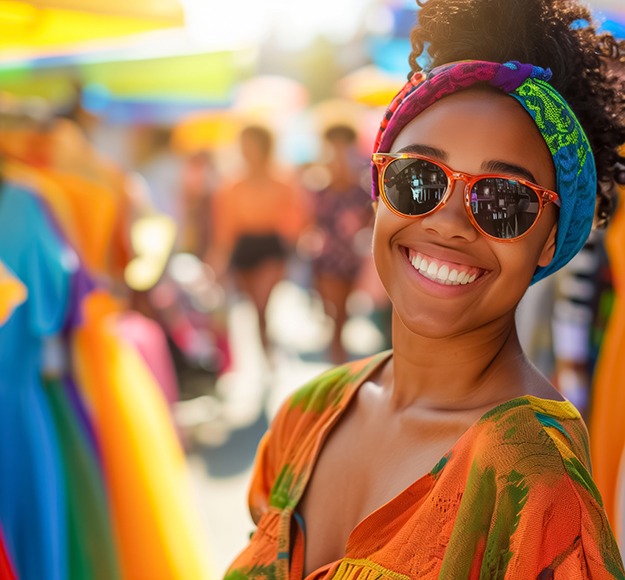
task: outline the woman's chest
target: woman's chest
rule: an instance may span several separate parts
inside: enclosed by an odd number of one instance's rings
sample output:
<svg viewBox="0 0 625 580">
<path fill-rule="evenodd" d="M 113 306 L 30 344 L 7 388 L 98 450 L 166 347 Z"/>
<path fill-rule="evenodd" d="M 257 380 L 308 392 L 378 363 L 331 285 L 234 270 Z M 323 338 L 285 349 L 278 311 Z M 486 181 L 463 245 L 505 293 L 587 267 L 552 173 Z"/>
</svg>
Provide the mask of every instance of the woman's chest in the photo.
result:
<svg viewBox="0 0 625 580">
<path fill-rule="evenodd" d="M 456 437 L 442 436 L 435 442 L 413 430 L 402 437 L 394 434 L 394 430 L 382 428 L 354 433 L 346 423 L 337 429 L 323 447 L 298 509 L 306 525 L 305 570 L 309 572 L 345 556 L 347 546 L 354 531 L 358 529 L 374 529 L 387 524 L 394 518 L 396 504 L 401 504 L 401 497 L 409 488 L 422 487 L 425 494 L 429 484 L 424 478 L 455 442 Z M 418 496 L 412 496 L 410 501 L 416 500 Z"/>
</svg>

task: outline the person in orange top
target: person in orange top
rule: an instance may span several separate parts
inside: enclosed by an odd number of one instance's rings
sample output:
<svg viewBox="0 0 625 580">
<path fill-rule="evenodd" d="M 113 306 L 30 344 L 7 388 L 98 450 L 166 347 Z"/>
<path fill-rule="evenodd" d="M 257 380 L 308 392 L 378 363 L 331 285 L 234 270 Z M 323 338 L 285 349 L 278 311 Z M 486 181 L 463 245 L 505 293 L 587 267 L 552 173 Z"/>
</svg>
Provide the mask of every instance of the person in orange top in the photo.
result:
<svg viewBox="0 0 625 580">
<path fill-rule="evenodd" d="M 516 332 L 515 311 L 529 285 L 559 270 L 581 249 L 592 227 L 597 206 L 601 214 L 609 205 L 618 146 L 625 138 L 625 126 L 615 113 L 623 108 L 625 92 L 601 65 L 601 59 L 625 55 L 625 43 L 596 33 L 589 10 L 574 0 L 422 0 L 417 26 L 412 30 L 412 75 L 386 110 L 372 151 L 372 193 L 375 218 L 372 250 L 377 271 L 393 306 L 392 350 L 330 370 L 293 394 L 281 408 L 259 447 L 249 498 L 256 531 L 226 574 L 226 579 L 334 580 L 625 579 L 623 562 L 592 477 L 587 429 L 577 409 L 561 395 L 524 355 Z"/>
<path fill-rule="evenodd" d="M 284 279 L 286 272 L 286 261 L 302 229 L 306 219 L 304 199 L 297 187 L 286 179 L 278 175 L 273 163 L 273 136 L 269 130 L 261 126 L 251 125 L 244 128 L 240 136 L 240 145 L 246 171 L 239 180 L 222 188 L 215 193 L 211 210 L 213 229 L 212 245 L 207 257 L 208 264 L 214 266 L 219 278 L 229 269 L 238 288 L 250 298 L 257 311 L 261 343 L 266 350 L 269 345 L 266 324 L 266 310 L 270 296 L 277 283 Z"/>
</svg>

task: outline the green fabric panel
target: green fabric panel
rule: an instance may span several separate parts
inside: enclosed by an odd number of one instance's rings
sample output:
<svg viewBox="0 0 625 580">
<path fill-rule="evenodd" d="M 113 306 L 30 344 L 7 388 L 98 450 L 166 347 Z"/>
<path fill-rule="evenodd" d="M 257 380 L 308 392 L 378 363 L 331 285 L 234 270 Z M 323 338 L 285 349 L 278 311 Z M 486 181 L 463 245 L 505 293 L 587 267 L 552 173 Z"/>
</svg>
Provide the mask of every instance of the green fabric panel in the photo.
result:
<svg viewBox="0 0 625 580">
<path fill-rule="evenodd" d="M 485 553 L 480 575 L 480 580 L 487 580 L 504 579 L 508 565 L 513 554 L 510 548 L 510 541 L 519 523 L 522 509 L 527 499 L 529 489 L 524 481 L 524 477 L 519 473 L 513 470 L 510 474 L 505 486 L 498 495 L 494 516 L 494 524 L 488 535 Z"/>
<path fill-rule="evenodd" d="M 494 470 L 490 468 L 481 469 L 475 460 L 471 467 L 462 501 L 448 545 L 457 549 L 447 549 L 439 574 L 439 578 L 470 578 L 477 545 L 486 543 L 496 499 L 497 489 Z"/>
<path fill-rule="evenodd" d="M 60 443 L 67 489 L 67 500 L 69 535 L 69 567 L 71 580 L 116 580 L 121 578 L 119 566 L 113 540 L 113 534 L 102 476 L 98 464 L 88 448 L 87 439 L 73 412 L 70 401 L 65 395 L 65 387 L 59 380 L 45 380 L 48 398 L 55 422 Z"/>
</svg>

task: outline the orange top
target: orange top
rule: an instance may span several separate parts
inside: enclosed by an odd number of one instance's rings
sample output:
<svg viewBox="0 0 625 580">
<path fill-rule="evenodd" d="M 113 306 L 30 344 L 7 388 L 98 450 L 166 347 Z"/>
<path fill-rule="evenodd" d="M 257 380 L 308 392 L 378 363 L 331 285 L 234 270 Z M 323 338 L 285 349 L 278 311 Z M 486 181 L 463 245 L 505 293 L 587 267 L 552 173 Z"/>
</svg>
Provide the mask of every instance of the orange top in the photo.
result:
<svg viewBox="0 0 625 580">
<path fill-rule="evenodd" d="M 449 579 L 600 579 L 625 578 L 623 564 L 596 489 L 590 476 L 587 432 L 580 414 L 570 403 L 523 396 L 497 406 L 474 423 L 432 470 L 364 519 L 353 529 L 346 545 L 344 557 L 311 573 L 306 580 L 336 579 L 380 580 Z M 389 356 L 389 352 L 332 369 L 299 390 L 282 407 L 259 447 L 250 493 L 250 508 L 257 527 L 249 544 L 234 562 L 224 580 L 261 579 L 298 580 L 302 579 L 305 539 L 304 524 L 296 511 L 323 443 L 360 387 Z"/>
<path fill-rule="evenodd" d="M 119 270 L 118 260 L 124 264 L 129 260 L 124 247 L 125 241 L 121 233 L 125 204 L 123 192 L 115 190 L 103 182 L 97 182 L 74 173 L 43 167 L 37 167 L 12 160 L 5 163 L 4 172 L 10 179 L 30 189 L 47 203 L 68 242 L 79 255 L 84 266 L 94 275 L 118 274 Z"/>
<path fill-rule="evenodd" d="M 225 187 L 215 193 L 212 210 L 214 242 L 218 248 L 230 250 L 242 234 L 261 234 L 276 233 L 289 242 L 294 242 L 304 225 L 306 212 L 303 194 L 294 186 L 287 182 L 272 177 L 260 182 L 252 179 L 245 179 Z"/>
</svg>

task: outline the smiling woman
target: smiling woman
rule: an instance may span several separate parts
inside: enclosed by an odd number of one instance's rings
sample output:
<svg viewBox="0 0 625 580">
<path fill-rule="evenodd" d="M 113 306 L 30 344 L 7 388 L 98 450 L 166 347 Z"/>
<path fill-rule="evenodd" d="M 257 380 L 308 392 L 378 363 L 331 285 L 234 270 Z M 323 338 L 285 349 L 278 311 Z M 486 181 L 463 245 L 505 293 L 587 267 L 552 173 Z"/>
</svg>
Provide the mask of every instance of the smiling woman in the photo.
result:
<svg viewBox="0 0 625 580">
<path fill-rule="evenodd" d="M 226 578 L 351 579 L 625 579 L 624 566 L 590 473 L 587 430 L 579 413 L 525 357 L 516 334 L 515 309 L 530 284 L 562 268 L 582 247 L 594 223 L 596 206 L 601 221 L 608 219 L 620 144 L 625 142 L 625 126 L 614 113 L 625 106 L 625 85 L 607 72 L 604 60 L 625 58 L 625 44 L 595 32 L 588 11 L 573 0 L 431 0 L 424 2 L 413 34 L 412 72 L 407 83 L 393 99 L 381 123 L 372 158 L 372 192 L 375 217 L 373 252 L 376 269 L 393 305 L 393 350 L 336 368 L 305 385 L 284 404 L 259 447 L 249 504 L 258 528 Z M 431 67 L 423 71 L 417 64 L 426 46 Z"/>
</svg>

